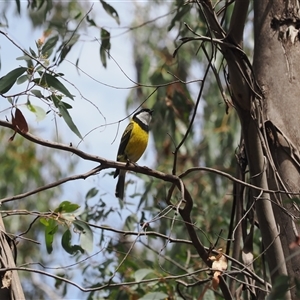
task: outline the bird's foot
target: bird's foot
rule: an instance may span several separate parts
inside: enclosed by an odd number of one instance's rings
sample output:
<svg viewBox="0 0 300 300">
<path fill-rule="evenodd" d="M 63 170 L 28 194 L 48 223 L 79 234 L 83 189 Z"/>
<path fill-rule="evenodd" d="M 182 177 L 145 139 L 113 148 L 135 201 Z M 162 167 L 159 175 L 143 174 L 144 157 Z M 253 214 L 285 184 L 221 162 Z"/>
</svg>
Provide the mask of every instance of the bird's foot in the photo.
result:
<svg viewBox="0 0 300 300">
<path fill-rule="evenodd" d="M 139 165 L 135 162 L 131 161 L 128 159 L 127 160 L 126 166 L 130 166 L 128 165 L 133 164 L 134 166 L 138 166 Z"/>
</svg>

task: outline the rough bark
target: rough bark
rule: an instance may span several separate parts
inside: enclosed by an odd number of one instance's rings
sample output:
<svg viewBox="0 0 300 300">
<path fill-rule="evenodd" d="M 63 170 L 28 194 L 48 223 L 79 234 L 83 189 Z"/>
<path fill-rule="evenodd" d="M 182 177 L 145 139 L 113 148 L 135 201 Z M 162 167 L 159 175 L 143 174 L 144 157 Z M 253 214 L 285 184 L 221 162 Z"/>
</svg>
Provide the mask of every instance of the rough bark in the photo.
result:
<svg viewBox="0 0 300 300">
<path fill-rule="evenodd" d="M 230 31 L 226 34 L 218 23 L 210 1 L 204 0 L 200 2 L 211 31 L 217 39 L 224 41 L 219 46 L 227 62 L 232 100 L 240 119 L 250 173 L 251 182 L 265 190 L 283 191 L 286 193 L 270 193 L 253 191 L 253 199 L 255 203 L 256 213 L 273 284 L 278 275 L 287 275 L 292 279 L 300 277 L 300 257 L 294 253 L 299 249 L 289 247 L 299 235 L 296 221 L 299 217 L 299 212 L 292 202 L 285 200 L 293 198 L 288 192 L 298 193 L 300 184 L 300 156 L 299 152 L 300 140 L 300 107 L 299 103 L 300 87 L 300 60 L 299 37 L 300 17 L 299 2 L 295 0 L 264 0 L 254 1 L 254 7 L 255 49 L 252 67 L 243 50 L 243 32 L 249 1 L 236 0 L 230 24 Z M 286 293 L 285 299 L 296 299 L 295 290 Z"/>
<path fill-rule="evenodd" d="M 300 89 L 300 61 L 299 26 L 300 18 L 298 1 L 262 1 L 255 1 L 255 20 L 254 24 L 255 36 L 254 69 L 257 81 L 262 88 L 264 99 L 264 118 L 263 122 L 267 146 L 270 150 L 270 158 L 268 173 L 268 183 L 269 189 L 298 193 L 300 184 L 300 157 L 299 153 L 300 145 L 300 105 L 299 101 Z M 300 249 L 288 247 L 299 234 L 299 225 L 294 222 L 299 216 L 299 210 L 288 200 L 291 196 L 283 194 L 279 195 L 272 195 L 271 199 L 276 203 L 273 207 L 275 217 L 280 233 L 280 238 L 284 254 L 288 274 L 290 278 L 300 278 L 300 256 L 294 253 Z M 292 293 L 294 300 L 296 296 Z"/>
<path fill-rule="evenodd" d="M 0 296 L 0 300 L 21 300 L 25 299 L 23 291 L 19 278 L 17 271 L 6 271 L 5 273 L 1 272 Z M 11 248 L 10 242 L 10 238 L 6 235 L 5 230 L 4 224 L 0 215 L 0 245 L 1 269 L 6 268 L 11 268 L 15 267 L 14 255 L 13 254 L 14 249 Z"/>
</svg>

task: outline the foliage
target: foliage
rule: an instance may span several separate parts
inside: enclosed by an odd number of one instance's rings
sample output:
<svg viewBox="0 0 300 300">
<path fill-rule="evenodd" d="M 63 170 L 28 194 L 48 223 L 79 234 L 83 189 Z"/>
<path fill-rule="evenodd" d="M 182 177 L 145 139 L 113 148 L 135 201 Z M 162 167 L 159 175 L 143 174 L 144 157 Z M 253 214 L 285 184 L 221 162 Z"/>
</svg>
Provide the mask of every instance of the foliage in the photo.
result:
<svg viewBox="0 0 300 300">
<path fill-rule="evenodd" d="M 32 201 L 20 196 L 22 203 L 15 211 L 6 207 L 1 214 L 7 218 L 14 214 L 27 217 L 26 231 L 16 237 L 27 236 L 34 240 L 43 233 L 46 259 L 39 258 L 42 274 L 54 278 L 56 291 L 63 297 L 71 290 L 71 283 L 86 293 L 86 299 L 220 299 L 220 293 L 229 300 L 227 284 L 236 296 L 248 299 L 262 293 L 270 299 L 282 298 L 291 286 L 296 286 L 296 293 L 300 293 L 298 279 L 278 276 L 271 286 L 271 275 L 264 261 L 266 253 L 261 244 L 261 229 L 257 226 L 252 202 L 254 186 L 240 184 L 247 181 L 246 161 L 243 156 L 239 120 L 235 111 L 234 89 L 229 74 L 230 66 L 226 55 L 232 52 L 236 60 L 241 57 L 247 62 L 246 53 L 252 53 L 247 44 L 242 49 L 224 34 L 229 31 L 234 7 L 227 1 L 216 2 L 216 6 L 200 5 L 200 1 L 153 2 L 135 6 L 136 19 L 130 28 L 136 72 L 136 80 L 128 95 L 127 108 L 129 113 L 141 105 L 152 107 L 155 113 L 151 127 L 151 133 L 155 142 L 155 170 L 127 164 L 126 169 L 137 171 L 137 177 L 143 181 L 143 188 L 139 188 L 139 180 L 132 179 L 127 182 L 127 201 L 114 208 L 109 197 L 96 184 L 88 190 L 81 206 L 69 200 L 61 200 L 51 207 L 48 200 L 60 195 L 61 191 L 54 192 L 54 187 L 70 181 L 89 178 L 103 171 L 120 165 L 105 158 L 89 155 L 74 147 L 36 138 L 29 133 L 24 106 L 20 101 L 25 99 L 27 108 L 40 122 L 50 114 L 62 118 L 69 128 L 78 138 L 83 139 L 79 125 L 72 119 L 72 109 L 78 102 L 75 92 L 80 94 L 80 87 L 75 86 L 60 70 L 61 65 L 77 47 L 85 33 L 91 29 L 98 31 L 99 57 L 103 68 L 108 68 L 113 34 L 94 15 L 93 8 L 79 1 L 30 1 L 26 11 L 33 25 L 43 27 L 44 34 L 36 43 L 34 48 L 23 49 L 1 30 L 0 33 L 23 52 L 17 59 L 21 64 L 0 78 L 0 95 L 9 102 L 12 122 L 1 121 L 2 126 L 13 129 L 15 133 L 10 139 L 12 146 L 3 152 L 3 178 L 7 178 L 8 183 L 0 187 L 2 203 L 13 201 L 13 196 L 24 192 L 24 185 L 30 191 L 51 181 L 53 185 L 39 193 L 37 189 L 32 195 L 48 201 Z M 24 138 L 43 146 L 70 152 L 84 159 L 101 164 L 86 173 L 73 177 L 63 173 L 48 153 L 40 160 L 31 141 L 24 155 Z M 73 263 L 48 272 L 43 266 L 44 259 L 49 265 L 54 253 L 66 253 Z M 101 0 L 99 6 L 119 27 L 122 15 L 113 5 Z M 210 27 L 206 9 L 213 11 L 217 29 Z M 6 223 L 8 232 L 19 232 L 20 223 Z M 49 178 L 40 176 L 43 160 L 49 161 L 46 166 Z M 168 13 L 157 18 L 157 12 L 163 6 Z M 124 220 L 121 230 L 113 221 L 118 218 Z M 80 53 L 73 65 L 79 71 Z M 18 13 L 23 13 L 18 0 L 15 5 Z M 28 254 L 22 249 L 24 263 Z M 77 283 L 78 275 L 82 276 L 82 282 Z M 27 214 L 35 219 L 29 220 Z M 218 38 L 217 33 L 225 37 Z"/>
<path fill-rule="evenodd" d="M 34 190 L 41 186 L 45 186 L 48 182 L 52 182 L 65 175 L 66 170 L 73 171 L 74 164 L 66 158 L 66 169 L 62 170 L 52 152 L 47 149 L 40 151 L 35 144 L 23 139 L 18 134 L 13 141 L 9 141 L 10 134 L 1 127 L 0 134 L 1 139 L 0 154 L 0 161 L 2 162 L 0 170 L 0 175 L 3 180 L 0 181 L 0 195 L 2 200 L 21 194 L 30 190 Z M 8 235 L 18 244 L 17 261 L 20 266 L 33 260 L 39 260 L 42 264 L 48 262 L 48 258 L 42 254 L 41 247 L 39 247 L 39 236 L 43 227 L 37 225 L 36 216 L 33 212 L 42 212 L 51 209 L 51 203 L 55 203 L 57 197 L 61 194 L 62 190 L 59 188 L 47 190 L 22 199 L 2 203 L 1 212 Z M 31 280 L 25 273 L 20 273 L 26 293 L 28 297 L 43 297 L 38 288 L 32 295 Z"/>
</svg>

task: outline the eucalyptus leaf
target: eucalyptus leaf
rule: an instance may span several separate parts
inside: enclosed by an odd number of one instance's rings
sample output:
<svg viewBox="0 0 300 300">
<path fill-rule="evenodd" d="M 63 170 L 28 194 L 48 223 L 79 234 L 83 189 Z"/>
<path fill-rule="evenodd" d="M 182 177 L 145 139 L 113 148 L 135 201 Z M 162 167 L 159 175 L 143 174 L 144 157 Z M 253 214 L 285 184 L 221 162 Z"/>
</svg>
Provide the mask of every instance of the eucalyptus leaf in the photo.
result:
<svg viewBox="0 0 300 300">
<path fill-rule="evenodd" d="M 11 88 L 15 83 L 19 76 L 20 77 L 26 70 L 27 72 L 27 68 L 23 67 L 19 67 L 11 71 L 4 76 L 0 78 L 0 94 L 3 94 L 10 90 Z"/>
<path fill-rule="evenodd" d="M 88 252 L 91 252 L 93 249 L 93 233 L 91 229 L 88 225 L 88 224 L 82 221 L 77 219 L 73 223 L 76 229 L 80 231 L 80 244 L 82 248 Z"/>
<path fill-rule="evenodd" d="M 63 201 L 54 211 L 58 213 L 68 213 L 76 211 L 76 210 L 81 207 L 78 204 L 70 202 L 71 201 Z"/>
<path fill-rule="evenodd" d="M 109 15 L 115 19 L 118 25 L 120 25 L 120 21 L 119 16 L 116 10 L 110 5 L 106 2 L 102 0 L 100 0 L 101 3 L 104 9 Z"/>
<path fill-rule="evenodd" d="M 142 280 L 148 275 L 154 272 L 153 271 L 152 269 L 141 269 L 137 270 L 134 274 L 134 277 L 136 282 L 140 282 Z"/>
<path fill-rule="evenodd" d="M 53 244 L 54 236 L 56 233 L 58 229 L 58 225 L 55 223 L 57 222 L 52 219 L 50 219 L 47 226 L 46 225 L 45 234 L 45 239 L 46 247 L 48 254 L 51 254 L 53 250 Z"/>
<path fill-rule="evenodd" d="M 87 200 L 94 197 L 98 194 L 99 190 L 95 188 L 91 188 L 87 193 L 85 197 L 86 201 Z"/>
<path fill-rule="evenodd" d="M 81 139 L 82 139 L 82 137 L 77 127 L 74 123 L 67 109 L 62 103 L 63 102 L 59 102 L 58 104 L 58 108 L 60 113 L 71 130 Z"/>
<path fill-rule="evenodd" d="M 43 78 L 48 86 L 53 88 L 59 91 L 68 97 L 73 100 L 74 98 L 74 97 L 62 83 L 54 76 L 50 74 L 46 73 L 44 73 L 43 76 Z"/>
<path fill-rule="evenodd" d="M 84 250 L 78 245 L 72 245 L 71 242 L 72 234 L 71 236 L 71 232 L 68 228 L 63 235 L 62 238 L 61 243 L 64 250 L 70 254 L 73 255 L 77 253 L 79 250 L 82 253 L 84 253 Z"/>
<path fill-rule="evenodd" d="M 48 39 L 44 45 L 43 46 L 41 51 L 43 55 L 47 55 L 48 56 L 52 53 L 53 49 L 56 45 L 59 38 L 59 36 L 57 35 L 55 36 L 54 36 Z"/>
</svg>

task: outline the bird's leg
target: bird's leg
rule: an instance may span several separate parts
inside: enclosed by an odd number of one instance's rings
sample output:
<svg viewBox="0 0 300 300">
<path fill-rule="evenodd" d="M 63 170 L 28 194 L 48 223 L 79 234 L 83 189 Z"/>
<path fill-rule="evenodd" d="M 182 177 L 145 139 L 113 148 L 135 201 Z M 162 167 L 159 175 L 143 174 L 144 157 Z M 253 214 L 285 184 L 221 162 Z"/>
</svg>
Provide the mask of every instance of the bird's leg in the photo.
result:
<svg viewBox="0 0 300 300">
<path fill-rule="evenodd" d="M 132 161 L 128 159 L 127 158 L 126 166 L 130 166 L 128 165 L 133 164 L 134 166 L 138 166 L 138 164 L 137 163 Z"/>
</svg>

